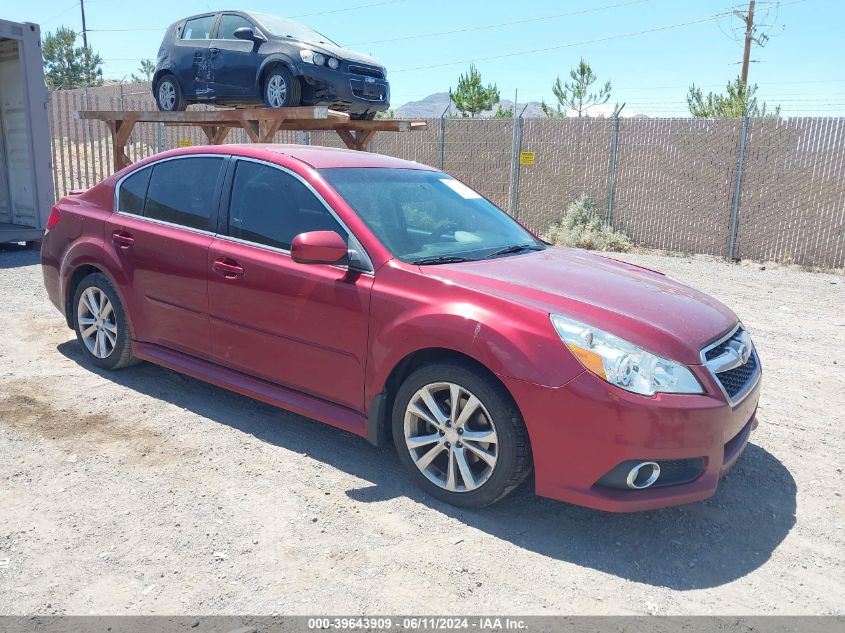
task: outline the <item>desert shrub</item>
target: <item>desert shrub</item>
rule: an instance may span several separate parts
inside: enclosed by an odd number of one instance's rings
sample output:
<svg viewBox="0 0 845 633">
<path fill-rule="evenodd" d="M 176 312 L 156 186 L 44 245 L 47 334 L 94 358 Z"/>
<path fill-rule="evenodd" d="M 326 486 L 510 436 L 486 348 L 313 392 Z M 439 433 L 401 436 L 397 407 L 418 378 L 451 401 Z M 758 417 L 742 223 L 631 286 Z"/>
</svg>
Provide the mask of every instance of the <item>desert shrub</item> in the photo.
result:
<svg viewBox="0 0 845 633">
<path fill-rule="evenodd" d="M 591 198 L 587 195 L 583 195 L 576 200 L 571 202 L 560 219 L 552 224 L 542 237 L 549 242 L 584 249 L 624 252 L 629 250 L 632 246 L 630 239 L 625 233 L 615 230 L 596 210 Z"/>
</svg>

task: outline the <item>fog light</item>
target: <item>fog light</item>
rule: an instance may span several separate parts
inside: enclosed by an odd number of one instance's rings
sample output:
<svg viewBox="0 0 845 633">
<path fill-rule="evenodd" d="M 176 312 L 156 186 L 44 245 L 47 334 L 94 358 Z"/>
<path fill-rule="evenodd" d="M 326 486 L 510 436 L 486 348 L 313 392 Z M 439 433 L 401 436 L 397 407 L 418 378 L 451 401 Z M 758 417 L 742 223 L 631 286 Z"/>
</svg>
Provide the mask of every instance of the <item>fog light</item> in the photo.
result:
<svg viewBox="0 0 845 633">
<path fill-rule="evenodd" d="M 339 61 L 335 58 L 329 58 L 327 64 L 328 62 L 328 66 L 332 69 L 338 69 L 339 65 Z"/>
</svg>

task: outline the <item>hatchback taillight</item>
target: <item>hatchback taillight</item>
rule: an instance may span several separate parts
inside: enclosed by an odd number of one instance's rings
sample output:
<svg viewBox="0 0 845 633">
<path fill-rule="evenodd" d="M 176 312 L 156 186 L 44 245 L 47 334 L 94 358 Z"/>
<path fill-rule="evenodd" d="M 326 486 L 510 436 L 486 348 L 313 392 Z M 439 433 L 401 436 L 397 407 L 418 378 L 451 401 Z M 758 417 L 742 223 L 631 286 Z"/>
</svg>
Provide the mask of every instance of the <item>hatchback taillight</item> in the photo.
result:
<svg viewBox="0 0 845 633">
<path fill-rule="evenodd" d="M 49 231 L 57 225 L 61 218 L 60 212 L 57 206 L 53 206 L 47 221 L 46 227 L 46 231 Z"/>
</svg>

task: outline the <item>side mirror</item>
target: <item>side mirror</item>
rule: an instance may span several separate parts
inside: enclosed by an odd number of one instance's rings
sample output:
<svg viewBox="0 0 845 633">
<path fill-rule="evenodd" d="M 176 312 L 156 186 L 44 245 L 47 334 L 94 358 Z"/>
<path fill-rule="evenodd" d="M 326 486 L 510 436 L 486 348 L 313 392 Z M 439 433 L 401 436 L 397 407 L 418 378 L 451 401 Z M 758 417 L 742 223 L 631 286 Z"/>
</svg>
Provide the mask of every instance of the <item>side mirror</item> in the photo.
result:
<svg viewBox="0 0 845 633">
<path fill-rule="evenodd" d="M 295 262 L 305 264 L 335 264 L 346 258 L 349 250 L 347 244 L 339 234 L 333 231 L 313 231 L 300 234 L 295 237 L 291 245 L 291 257 Z"/>
<path fill-rule="evenodd" d="M 261 42 L 265 41 L 265 38 L 253 29 L 248 27 L 242 27 L 235 30 L 233 34 L 235 38 L 244 40 L 257 42 Z"/>
</svg>

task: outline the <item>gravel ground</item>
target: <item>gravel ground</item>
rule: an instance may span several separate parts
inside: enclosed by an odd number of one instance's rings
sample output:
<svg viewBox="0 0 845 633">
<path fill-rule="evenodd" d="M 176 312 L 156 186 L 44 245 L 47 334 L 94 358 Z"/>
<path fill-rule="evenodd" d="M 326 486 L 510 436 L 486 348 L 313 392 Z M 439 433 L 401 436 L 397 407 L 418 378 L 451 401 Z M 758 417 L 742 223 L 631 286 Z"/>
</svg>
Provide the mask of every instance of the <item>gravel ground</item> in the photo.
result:
<svg viewBox="0 0 845 633">
<path fill-rule="evenodd" d="M 461 511 L 426 497 L 408 481 L 392 451 L 376 449 L 353 436 L 146 363 L 110 374 L 86 365 L 72 334 L 45 296 L 36 252 L 8 248 L 0 253 L 0 474 L 0 614 L 313 614 L 317 613 L 706 614 L 842 614 L 845 601 L 845 522 L 843 500 L 845 381 L 845 277 L 786 268 L 737 265 L 701 258 L 629 255 L 624 258 L 664 272 L 716 295 L 735 309 L 755 338 L 766 371 L 758 427 L 744 455 L 711 500 L 683 507 L 630 515 L 605 514 L 535 497 L 527 485 L 509 499 L 483 511 Z"/>
</svg>

